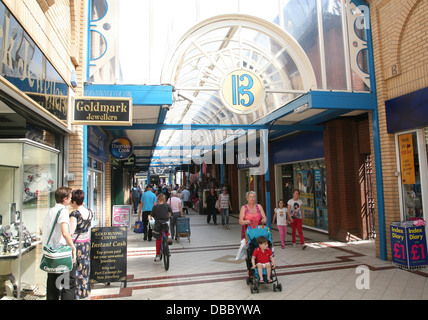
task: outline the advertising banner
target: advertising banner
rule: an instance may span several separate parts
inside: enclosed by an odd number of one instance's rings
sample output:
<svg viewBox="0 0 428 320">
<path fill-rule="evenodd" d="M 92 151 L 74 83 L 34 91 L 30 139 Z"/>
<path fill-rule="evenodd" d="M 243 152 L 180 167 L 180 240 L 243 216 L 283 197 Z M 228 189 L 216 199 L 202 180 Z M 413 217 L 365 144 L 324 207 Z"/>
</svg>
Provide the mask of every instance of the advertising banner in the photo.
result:
<svg viewBox="0 0 428 320">
<path fill-rule="evenodd" d="M 392 260 L 393 264 L 403 265 L 404 266 L 408 266 L 408 261 L 406 241 L 406 228 L 402 227 L 398 225 L 391 225 L 390 229 L 391 233 L 391 240 Z"/>
<path fill-rule="evenodd" d="M 392 262 L 394 265 L 408 269 L 414 269 L 426 267 L 428 265 L 427 246 L 425 231 L 425 226 L 413 226 L 412 222 L 397 222 L 391 224 L 390 230 L 391 232 L 391 244 Z"/>
<path fill-rule="evenodd" d="M 122 226 L 126 227 L 130 227 L 131 214 L 132 210 L 132 206 L 130 205 L 115 205 L 113 207 L 112 224 L 114 227 L 118 227 Z"/>
<path fill-rule="evenodd" d="M 407 244 L 409 259 L 409 263 L 410 267 L 417 267 L 424 266 L 428 265 L 427 249 L 425 231 L 425 227 L 421 226 L 415 227 L 407 228 Z"/>
<path fill-rule="evenodd" d="M 91 248 L 90 255 L 91 259 L 90 282 L 93 283 L 100 283 L 123 282 L 126 284 L 127 268 L 127 227 L 102 227 L 100 228 L 93 228 L 91 231 Z"/>
</svg>

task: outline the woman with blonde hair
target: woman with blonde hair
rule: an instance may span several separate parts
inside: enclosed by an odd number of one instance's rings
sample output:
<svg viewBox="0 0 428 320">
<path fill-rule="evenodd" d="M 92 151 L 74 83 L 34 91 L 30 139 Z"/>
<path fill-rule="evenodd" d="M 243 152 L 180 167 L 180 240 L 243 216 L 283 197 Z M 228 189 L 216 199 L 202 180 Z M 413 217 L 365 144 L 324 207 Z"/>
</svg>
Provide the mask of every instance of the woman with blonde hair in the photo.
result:
<svg viewBox="0 0 428 320">
<path fill-rule="evenodd" d="M 247 204 L 242 206 L 240 210 L 239 222 L 242 226 L 241 233 L 241 239 L 245 238 L 245 233 L 248 226 L 255 226 L 267 223 L 266 215 L 261 205 L 256 203 L 257 196 L 254 191 L 250 191 L 246 193 Z"/>
</svg>

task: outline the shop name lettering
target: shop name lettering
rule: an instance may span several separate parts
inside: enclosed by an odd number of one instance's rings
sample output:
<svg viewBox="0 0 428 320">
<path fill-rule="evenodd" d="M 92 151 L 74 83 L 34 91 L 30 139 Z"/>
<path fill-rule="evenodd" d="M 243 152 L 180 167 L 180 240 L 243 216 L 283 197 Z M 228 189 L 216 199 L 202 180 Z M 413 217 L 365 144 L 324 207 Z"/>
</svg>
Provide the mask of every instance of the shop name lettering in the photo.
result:
<svg viewBox="0 0 428 320">
<path fill-rule="evenodd" d="M 408 238 L 411 240 L 423 240 L 423 230 L 420 228 L 416 228 L 414 229 L 408 229 Z M 392 228 L 392 238 L 402 241 L 404 241 L 404 231 L 405 230 L 393 227 Z"/>
<path fill-rule="evenodd" d="M 85 120 L 113 121 L 118 121 L 118 115 L 110 115 L 111 113 L 122 114 L 127 114 L 129 109 L 127 104 L 123 102 L 119 104 L 102 104 L 99 102 L 93 102 L 85 103 L 85 101 L 78 101 L 76 104 L 76 110 L 79 112 L 85 112 Z"/>
<path fill-rule="evenodd" d="M 29 55 L 30 44 L 24 36 L 22 39 L 24 51 L 24 57 L 15 62 L 18 72 L 21 76 L 18 78 L 22 81 L 27 80 L 30 87 L 35 89 L 35 93 L 47 96 L 45 104 L 36 99 L 46 110 L 56 110 L 65 115 L 67 114 L 66 98 L 67 94 L 60 91 L 60 89 L 56 87 L 56 82 L 52 81 L 46 80 L 46 75 L 43 71 L 42 67 L 33 61 Z M 11 70 L 14 70 L 14 57 L 13 53 L 15 48 L 18 44 L 22 46 L 20 43 L 16 43 L 16 39 L 7 35 L 10 35 L 10 19 L 6 14 L 4 17 L 4 26 L 0 25 L 0 38 L 3 42 L 1 48 L 2 60 L 1 62 Z"/>
</svg>

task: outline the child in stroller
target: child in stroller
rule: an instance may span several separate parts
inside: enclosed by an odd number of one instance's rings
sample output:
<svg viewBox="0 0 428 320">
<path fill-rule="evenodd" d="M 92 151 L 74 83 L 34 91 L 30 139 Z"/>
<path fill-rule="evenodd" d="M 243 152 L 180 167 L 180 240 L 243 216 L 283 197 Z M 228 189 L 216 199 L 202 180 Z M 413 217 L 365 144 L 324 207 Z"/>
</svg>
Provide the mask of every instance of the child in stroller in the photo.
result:
<svg viewBox="0 0 428 320">
<path fill-rule="evenodd" d="M 258 292 L 258 288 L 260 284 L 269 283 L 273 283 L 273 291 L 282 291 L 282 286 L 278 281 L 276 274 L 274 257 L 274 249 L 270 229 L 266 226 L 256 226 L 254 227 L 248 227 L 246 232 L 247 248 L 247 258 L 246 260 L 248 272 L 247 284 L 252 284 L 251 289 L 251 293 Z M 263 256 L 267 254 L 267 259 L 259 261 L 257 257 L 261 250 Z M 254 266 L 257 266 L 257 262 L 265 264 L 266 268 L 258 267 L 257 273 Z M 255 257 L 252 256 L 255 252 Z M 261 245 L 257 242 L 260 241 Z"/>
<path fill-rule="evenodd" d="M 263 236 L 257 238 L 257 243 L 260 246 L 253 251 L 252 260 L 252 268 L 255 270 L 257 266 L 259 283 L 264 283 L 264 275 L 266 275 L 267 280 L 268 284 L 273 282 L 271 278 L 271 272 L 272 268 L 275 268 L 275 263 L 272 251 L 269 247 L 268 239 Z M 264 269 L 266 272 L 264 273 Z"/>
</svg>

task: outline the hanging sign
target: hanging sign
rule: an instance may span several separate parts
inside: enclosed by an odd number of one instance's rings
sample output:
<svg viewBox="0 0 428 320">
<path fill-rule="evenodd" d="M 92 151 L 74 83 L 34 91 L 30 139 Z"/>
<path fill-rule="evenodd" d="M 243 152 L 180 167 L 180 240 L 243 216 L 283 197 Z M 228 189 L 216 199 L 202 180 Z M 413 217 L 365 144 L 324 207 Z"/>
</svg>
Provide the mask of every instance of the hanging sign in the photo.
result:
<svg viewBox="0 0 428 320">
<path fill-rule="evenodd" d="M 114 138 L 111 142 L 109 148 L 111 156 L 118 160 L 125 160 L 129 158 L 132 155 L 133 151 L 133 146 L 131 141 L 127 138 L 123 137 L 118 137 L 120 138 Z"/>
<path fill-rule="evenodd" d="M 414 156 L 413 141 L 413 137 L 411 133 L 409 134 L 399 135 L 400 158 L 401 168 L 401 176 L 403 184 L 416 184 L 415 171 Z"/>
<path fill-rule="evenodd" d="M 256 111 L 260 107 L 261 107 L 265 99 L 266 94 L 263 82 L 259 76 L 249 70 L 239 69 L 230 73 L 223 78 L 222 83 L 220 97 L 223 103 L 231 112 L 239 114 L 248 114 Z"/>
<path fill-rule="evenodd" d="M 76 98 L 74 103 L 72 124 L 83 125 L 104 125 L 115 126 L 132 125 L 132 98 L 122 98 L 88 97 L 86 98 Z"/>
</svg>

